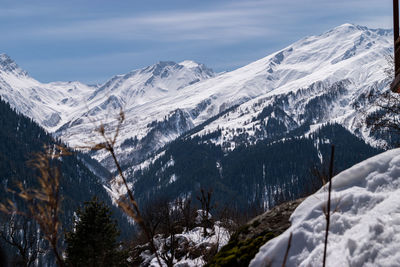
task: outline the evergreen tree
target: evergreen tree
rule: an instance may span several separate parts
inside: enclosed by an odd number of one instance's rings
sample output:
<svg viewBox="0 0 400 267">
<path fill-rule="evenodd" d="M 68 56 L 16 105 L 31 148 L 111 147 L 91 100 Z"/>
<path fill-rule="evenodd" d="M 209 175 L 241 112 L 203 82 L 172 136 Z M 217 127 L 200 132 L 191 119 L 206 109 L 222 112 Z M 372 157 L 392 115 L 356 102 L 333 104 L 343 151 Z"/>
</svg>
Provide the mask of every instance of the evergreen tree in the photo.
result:
<svg viewBox="0 0 400 267">
<path fill-rule="evenodd" d="M 111 213 L 108 207 L 103 203 L 94 198 L 90 201 L 85 203 L 84 209 L 78 209 L 76 218 L 74 224 L 74 229 L 66 234 L 67 249 L 66 250 L 67 257 L 66 262 L 68 266 L 127 266 L 127 254 L 119 248 L 120 244 L 116 241 L 119 235 L 116 222 L 111 217 Z"/>
</svg>

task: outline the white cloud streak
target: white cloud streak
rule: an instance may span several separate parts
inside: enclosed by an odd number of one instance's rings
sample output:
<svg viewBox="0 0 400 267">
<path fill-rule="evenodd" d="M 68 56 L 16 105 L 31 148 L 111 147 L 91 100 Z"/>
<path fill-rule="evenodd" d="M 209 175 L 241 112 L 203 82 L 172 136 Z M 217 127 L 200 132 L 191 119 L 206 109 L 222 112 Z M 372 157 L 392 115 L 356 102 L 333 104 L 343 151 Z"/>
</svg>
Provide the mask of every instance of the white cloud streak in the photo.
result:
<svg viewBox="0 0 400 267">
<path fill-rule="evenodd" d="M 227 0 L 197 2 L 196 8 L 189 5 L 182 6 L 172 2 L 168 9 L 141 7 L 132 1 L 132 9 L 123 10 L 116 8 L 108 10 L 115 2 L 106 0 L 99 0 L 100 9 L 92 4 L 97 1 L 82 0 L 57 1 L 43 0 L 40 4 L 25 0 L 1 0 L 9 3 L 0 7 L 0 35 L 2 39 L 0 51 L 5 47 L 26 46 L 29 51 L 40 51 L 43 55 L 48 52 L 39 50 L 41 45 L 54 49 L 60 49 L 59 64 L 75 68 L 94 69 L 109 62 L 125 62 L 126 67 L 136 62 L 141 63 L 163 58 L 174 59 L 183 54 L 191 56 L 201 54 L 200 58 L 206 58 L 203 53 L 209 54 L 209 61 L 217 67 L 226 68 L 248 62 L 249 56 L 253 51 L 258 51 L 251 59 L 264 55 L 263 50 L 279 49 L 307 35 L 318 34 L 344 23 L 349 22 L 376 28 L 391 28 L 391 0 L 247 0 L 243 1 Z M 30 65 L 39 67 L 47 62 L 31 62 Z M 99 49 L 86 50 L 92 45 Z M 133 52 L 126 55 L 120 51 Z M 54 61 L 48 64 L 58 66 Z M 213 60 L 218 57 L 219 64 Z M 88 56 L 80 57 L 85 52 Z M 69 50 L 68 45 L 74 47 Z M 67 55 L 72 59 L 65 59 Z M 222 51 L 222 55 L 217 54 Z"/>
<path fill-rule="evenodd" d="M 362 1 L 358 0 L 339 0 L 335 1 L 319 0 L 272 0 L 268 1 L 248 1 L 228 3 L 217 6 L 212 10 L 190 10 L 146 13 L 145 15 L 132 15 L 119 17 L 104 17 L 93 19 L 82 19 L 75 21 L 54 21 L 53 25 L 32 26 L 32 28 L 20 29 L 17 34 L 9 33 L 9 36 L 17 39 L 33 37 L 47 38 L 51 40 L 68 39 L 78 40 L 87 39 L 141 40 L 167 42 L 194 41 L 212 41 L 218 43 L 233 43 L 260 37 L 264 38 L 276 36 L 279 31 L 294 29 L 306 25 L 308 20 L 312 20 L 313 16 L 320 17 L 338 15 L 349 10 L 361 10 L 365 12 L 374 8 L 382 7 L 383 3 L 376 3 L 381 1 L 366 0 Z M 378 14 L 374 15 L 369 12 L 363 18 L 363 12 L 354 14 L 354 20 L 341 22 L 359 22 L 368 26 L 387 26 L 387 19 Z M 14 12 L 18 13 L 22 9 L 18 9 Z"/>
<path fill-rule="evenodd" d="M 260 20 L 262 16 L 270 16 L 267 11 L 261 11 L 257 9 L 236 10 L 233 9 L 229 10 L 204 11 L 200 12 L 176 12 L 148 14 L 145 16 L 137 16 L 97 19 L 93 20 L 85 20 L 65 25 L 58 25 L 50 27 L 35 29 L 30 33 L 33 35 L 52 38 L 113 38 L 130 40 L 141 39 L 148 40 L 173 41 L 196 40 L 211 40 L 221 42 L 231 42 L 270 34 L 273 31 L 260 24 Z"/>
</svg>

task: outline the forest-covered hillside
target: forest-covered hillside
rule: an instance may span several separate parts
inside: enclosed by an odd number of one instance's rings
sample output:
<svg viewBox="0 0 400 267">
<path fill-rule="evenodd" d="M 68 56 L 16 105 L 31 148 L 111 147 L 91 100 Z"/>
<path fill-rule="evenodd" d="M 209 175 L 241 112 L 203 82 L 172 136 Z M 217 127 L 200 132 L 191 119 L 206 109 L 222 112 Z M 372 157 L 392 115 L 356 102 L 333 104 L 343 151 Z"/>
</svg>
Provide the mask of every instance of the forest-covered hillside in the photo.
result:
<svg viewBox="0 0 400 267">
<path fill-rule="evenodd" d="M 335 172 L 339 172 L 363 160 L 379 153 L 381 150 L 374 148 L 355 136 L 338 124 L 328 124 L 305 137 L 291 136 L 282 141 L 274 141 L 268 140 L 260 141 L 253 145 L 241 145 L 232 151 L 228 151 L 210 140 L 218 138 L 219 132 L 215 132 L 202 137 L 186 138 L 179 139 L 171 143 L 161 155 L 147 167 L 136 172 L 134 176 L 136 181 L 134 185 L 136 196 L 140 199 L 145 200 L 161 194 L 173 199 L 194 194 L 201 188 L 212 189 L 216 201 L 223 205 L 228 204 L 232 207 L 245 208 L 250 204 L 270 208 L 282 200 L 295 199 L 317 189 L 321 186 L 312 175 L 312 169 L 317 169 L 323 171 L 325 163 L 329 161 L 331 144 L 336 145 Z"/>
<path fill-rule="evenodd" d="M 16 184 L 21 183 L 27 188 L 37 188 L 37 178 L 39 171 L 33 167 L 30 162 L 36 158 L 38 152 L 43 152 L 45 144 L 46 146 L 62 145 L 60 141 L 54 139 L 32 120 L 22 115 L 17 113 L 4 101 L 0 100 L 0 178 L 1 182 L 0 193 L 0 198 L 3 204 L 7 199 L 11 199 L 17 206 L 19 210 L 26 210 L 23 200 L 8 190 L 10 189 L 18 191 Z M 62 157 L 62 161 L 55 161 L 51 163 L 59 167 L 61 175 L 60 182 L 60 194 L 62 197 L 61 219 L 62 231 L 66 231 L 71 229 L 73 224 L 74 213 L 84 202 L 96 197 L 111 206 L 111 200 L 102 183 L 101 178 L 93 174 L 83 162 L 92 164 L 89 168 L 96 168 L 105 178 L 108 173 L 87 156 L 77 152 L 73 152 L 70 156 Z M 119 210 L 114 207 L 113 210 L 114 217 L 118 220 L 120 227 L 128 236 L 132 228 Z M 13 250 L 8 246 L 3 243 L 2 245 L 12 254 Z M 8 218 L 2 214 L 2 225 Z"/>
</svg>

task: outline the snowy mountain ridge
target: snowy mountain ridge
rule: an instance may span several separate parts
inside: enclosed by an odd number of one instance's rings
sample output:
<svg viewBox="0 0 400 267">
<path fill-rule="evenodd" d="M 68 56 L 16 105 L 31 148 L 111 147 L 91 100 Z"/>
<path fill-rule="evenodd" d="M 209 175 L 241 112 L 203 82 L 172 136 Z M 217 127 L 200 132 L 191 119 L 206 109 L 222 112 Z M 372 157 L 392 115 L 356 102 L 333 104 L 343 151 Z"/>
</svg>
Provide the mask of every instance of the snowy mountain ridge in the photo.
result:
<svg viewBox="0 0 400 267">
<path fill-rule="evenodd" d="M 4 72 L 14 73 L 16 75 L 24 76 L 28 76 L 28 73 L 20 68 L 19 67 L 8 55 L 4 54 L 0 54 L 0 70 Z"/>
<path fill-rule="evenodd" d="M 274 68 L 268 68 L 269 77 L 272 85 L 274 80 L 278 82 L 276 88 L 241 105 L 236 109 L 205 126 L 197 135 L 202 135 L 222 129 L 221 138 L 213 141 L 233 150 L 236 144 L 234 140 L 238 138 L 237 130 L 246 139 L 253 143 L 258 140 L 266 138 L 274 134 L 274 126 L 279 125 L 281 131 L 288 132 L 301 126 L 306 126 L 314 130 L 328 122 L 338 122 L 354 133 L 373 145 L 377 145 L 381 142 L 371 137 L 369 129 L 364 126 L 365 115 L 373 112 L 376 108 L 366 97 L 371 93 L 387 90 L 390 80 L 384 73 L 385 69 L 391 67 L 385 58 L 391 53 L 391 32 L 387 30 L 372 30 L 365 27 L 345 24 L 324 34 L 317 36 L 308 37 L 277 53 L 271 58 L 266 58 L 254 63 L 263 63 Z M 293 76 L 297 77 L 292 81 L 287 79 Z M 278 79 L 273 77 L 283 77 Z"/>
<path fill-rule="evenodd" d="M 203 135 L 223 127 L 222 137 L 215 141 L 234 149 L 238 134 L 233 132 L 240 127 L 241 134 L 252 136 L 251 140 L 263 139 L 270 136 L 272 124 L 279 124 L 284 132 L 306 125 L 312 126 L 327 122 L 338 122 L 358 135 L 371 142 L 368 129 L 359 129 L 357 122 L 361 116 L 360 110 L 366 105 L 365 95 L 372 90 L 385 90 L 389 82 L 384 73 L 387 63 L 384 56 L 391 53 L 392 39 L 390 30 L 373 29 L 349 24 L 344 24 L 320 35 L 307 37 L 275 53 L 236 70 L 216 75 L 204 65 L 189 61 L 179 63 L 163 62 L 123 75 L 115 76 L 101 86 L 88 86 L 77 82 L 42 84 L 28 76 L 20 75 L 0 69 L 0 95 L 20 111 L 37 121 L 48 130 L 72 145 L 81 145 L 95 138 L 94 123 L 104 122 L 112 129 L 113 123 L 112 119 L 122 107 L 125 113 L 126 121 L 120 133 L 118 152 L 122 159 L 129 165 L 141 163 L 149 155 L 184 133 L 201 124 L 210 121 L 196 135 Z M 99 153 L 94 156 L 106 164 L 107 155 Z M 222 116 L 217 115 L 239 104 L 239 107 Z"/>
<path fill-rule="evenodd" d="M 214 72 L 203 65 L 188 60 L 181 65 L 173 62 L 161 62 L 140 70 L 136 70 L 124 75 L 116 75 L 101 86 L 91 86 L 78 82 L 55 82 L 44 84 L 32 78 L 5 54 L 0 54 L 0 76 L 1 96 L 9 102 L 17 109 L 37 121 L 46 129 L 51 132 L 55 131 L 65 123 L 80 117 L 87 112 L 93 115 L 98 113 L 97 107 L 104 108 L 111 104 L 114 108 L 125 105 L 142 104 L 152 99 L 162 97 L 167 94 L 171 94 L 185 86 L 213 76 Z"/>
</svg>

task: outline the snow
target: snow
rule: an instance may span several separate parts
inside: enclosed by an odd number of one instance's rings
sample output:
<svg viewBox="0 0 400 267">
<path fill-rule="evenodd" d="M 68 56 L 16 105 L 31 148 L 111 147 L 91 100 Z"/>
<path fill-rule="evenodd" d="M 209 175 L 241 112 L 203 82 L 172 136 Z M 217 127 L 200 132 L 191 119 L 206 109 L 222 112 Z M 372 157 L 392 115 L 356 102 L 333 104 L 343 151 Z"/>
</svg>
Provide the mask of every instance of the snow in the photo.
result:
<svg viewBox="0 0 400 267">
<path fill-rule="evenodd" d="M 189 60 L 186 60 L 181 62 L 178 64 L 186 67 L 189 68 L 194 68 L 199 66 L 199 64 L 193 61 Z"/>
<path fill-rule="evenodd" d="M 213 244 L 218 244 L 218 250 L 228 243 L 230 236 L 228 230 L 221 226 L 219 222 L 216 222 L 213 227 L 213 229 L 207 229 L 208 234 L 205 238 L 203 235 L 203 227 L 197 227 L 187 232 L 180 234 L 178 234 L 174 237 L 177 239 L 183 238 L 193 245 L 192 250 L 203 247 L 210 248 Z M 203 256 L 196 258 L 190 258 L 189 253 L 183 257 L 179 260 L 174 259 L 174 266 L 203 266 L 205 263 Z M 150 262 L 149 266 L 156 267 L 160 266 L 155 256 L 148 253 L 148 256 L 153 257 Z M 159 254 L 161 254 L 161 250 L 159 250 Z M 141 256 L 145 256 L 143 253 Z"/>
<path fill-rule="evenodd" d="M 202 266 L 206 263 L 204 258 L 206 253 L 211 253 L 215 249 L 218 251 L 227 244 L 230 238 L 230 233 L 226 226 L 227 222 L 223 223 L 219 221 L 213 222 L 212 226 L 206 228 L 207 235 L 204 237 L 204 229 L 202 226 L 203 210 L 197 210 L 196 227 L 189 229 L 184 228 L 181 233 L 174 234 L 175 246 L 175 256 L 173 260 L 175 266 Z M 151 253 L 147 244 L 141 245 L 138 246 L 141 260 L 141 266 L 162 267 L 167 266 L 160 256 L 167 254 L 171 257 L 169 245 L 171 241 L 171 235 L 158 234 L 154 236 L 154 243 L 157 249 L 157 254 L 159 255 L 162 266 L 158 263 L 155 253 Z M 212 220 L 212 215 L 208 213 L 208 218 Z"/>
<path fill-rule="evenodd" d="M 180 65 L 173 62 L 160 62 L 151 66 L 122 75 L 116 75 L 101 86 L 91 86 L 76 82 L 55 82 L 44 84 L 28 76 L 6 55 L 2 54 L 0 58 L 0 95 L 19 111 L 35 120 L 50 132 L 55 132 L 66 123 L 71 124 L 64 131 L 63 140 L 73 145 L 84 145 L 77 141 L 83 136 L 92 131 L 93 121 L 107 118 L 112 114 L 117 114 L 121 106 L 128 112 L 133 106 L 141 106 L 157 99 L 176 94 L 178 90 L 190 84 L 212 77 L 214 73 L 203 65 L 187 60 Z M 50 125 L 46 123 L 53 114 L 59 115 L 61 119 Z M 70 132 L 70 128 L 76 128 L 76 131 Z M 93 118 L 88 119 L 88 115 Z M 147 124 L 149 121 L 145 117 Z M 79 137 L 78 133 L 83 133 Z"/>
<path fill-rule="evenodd" d="M 169 180 L 168 184 L 172 184 L 173 183 L 178 179 L 176 175 L 177 174 L 172 174 Z"/>
<path fill-rule="evenodd" d="M 348 92 L 341 96 L 331 106 L 330 112 L 323 118 L 313 123 L 317 124 L 337 122 L 354 133 L 359 131 L 362 138 L 372 145 L 378 145 L 377 141 L 369 137 L 370 131 L 364 127 L 360 129 L 357 122 L 362 121 L 363 116 L 373 111 L 373 107 L 363 110 L 353 107 L 352 104 L 359 102 L 358 97 L 372 89 L 382 91 L 388 88 L 389 82 L 383 72 L 387 65 L 385 55 L 391 53 L 390 31 L 380 30 L 374 30 L 350 24 L 345 24 L 319 36 L 313 36 L 305 38 L 274 54 L 244 67 L 261 68 L 261 62 L 265 70 L 270 69 L 271 73 L 265 71 L 266 77 L 272 77 L 267 86 L 274 89 L 262 93 L 257 97 L 241 105 L 241 110 L 250 110 L 242 116 L 239 111 L 230 113 L 227 117 L 219 118 L 207 126 L 207 131 L 215 131 L 219 125 L 223 125 L 227 128 L 232 129 L 245 126 L 254 126 L 251 119 L 261 112 L 263 107 L 273 103 L 274 97 L 285 95 L 304 89 L 310 89 L 306 95 L 301 95 L 290 101 L 285 111 L 298 125 L 302 123 L 299 114 L 304 114 L 304 109 L 308 101 L 321 95 L 326 92 L 328 88 L 337 82 L 343 81 Z M 348 54 L 353 49 L 355 54 Z M 257 108 L 253 107 L 261 102 Z M 223 137 L 230 138 L 223 133 Z"/>
<path fill-rule="evenodd" d="M 124 140 L 135 136 L 140 140 L 153 129 L 147 126 L 156 120 L 161 121 L 179 108 L 187 118 L 187 124 L 193 128 L 234 105 L 240 104 L 240 109 L 219 118 L 207 125 L 200 135 L 207 131 L 213 132 L 223 125 L 225 129 L 219 142 L 225 141 L 235 147 L 230 130 L 238 128 L 250 129 L 259 127 L 251 120 L 268 104 L 274 104 L 274 97 L 309 89 L 307 94 L 290 100 L 285 113 L 298 124 L 302 124 L 301 117 L 309 100 L 319 96 L 337 82 L 345 81 L 347 93 L 341 96 L 332 106 L 331 112 L 325 117 L 312 123 L 318 124 L 336 121 L 355 133 L 359 129 L 362 137 L 370 143 L 374 142 L 369 136 L 368 129 L 358 127 L 357 122 L 371 110 L 361 111 L 351 105 L 363 94 L 371 89 L 382 90 L 388 87 L 389 82 L 384 73 L 386 65 L 385 55 L 391 53 L 392 41 L 392 32 L 387 30 L 376 30 L 350 24 L 344 24 L 318 36 L 307 37 L 279 51 L 233 71 L 222 73 L 217 75 L 203 65 L 189 60 L 178 63 L 170 62 L 159 62 L 151 66 L 113 77 L 102 85 L 90 86 L 77 82 L 60 82 L 43 84 L 28 76 L 3 56 L 7 68 L 0 68 L 0 95 L 20 112 L 32 118 L 50 132 L 54 133 L 71 146 L 77 147 L 86 145 L 97 137 L 94 127 L 95 123 L 106 122 L 112 129 L 114 117 L 118 115 L 120 108 L 124 109 L 126 120 L 119 134 L 120 138 L 117 146 L 118 154 L 124 157 L 136 152 L 137 147 L 119 147 Z M 183 133 L 182 128 L 175 131 L 161 133 L 151 154 Z M 105 160 L 106 154 L 99 152 L 94 156 L 98 160 Z M 249 136 L 254 135 L 254 130 L 248 130 Z M 8 70 L 11 63 L 13 71 Z"/>
<path fill-rule="evenodd" d="M 333 212 L 331 216 L 327 260 L 327 266 L 400 266 L 400 258 L 400 149 L 393 149 L 359 163 L 335 176 L 332 181 L 332 208 Z M 292 226 L 281 235 L 261 247 L 259 252 L 251 262 L 250 267 L 265 266 L 265 262 L 272 262 L 272 266 L 281 266 L 288 243 L 289 234 L 293 234 L 288 260 L 286 266 L 321 266 L 323 253 L 326 220 L 323 209 L 327 201 L 327 185 L 306 199 L 295 211 L 290 218 Z"/>
</svg>

